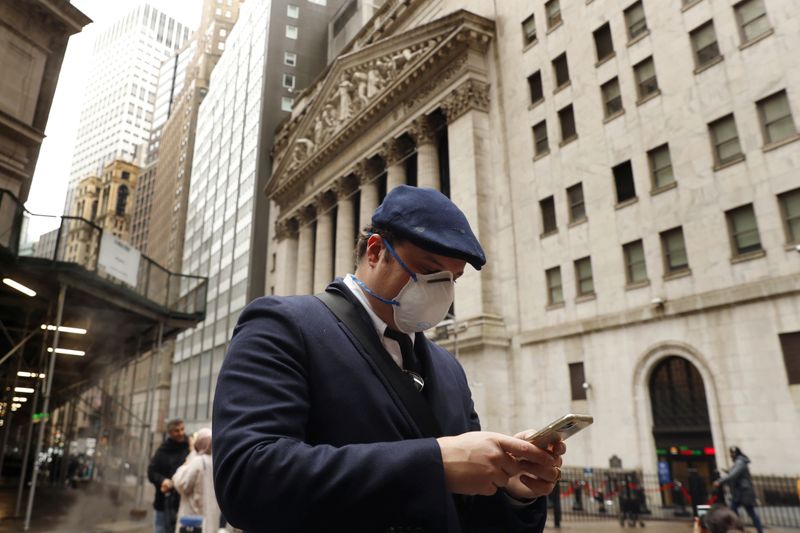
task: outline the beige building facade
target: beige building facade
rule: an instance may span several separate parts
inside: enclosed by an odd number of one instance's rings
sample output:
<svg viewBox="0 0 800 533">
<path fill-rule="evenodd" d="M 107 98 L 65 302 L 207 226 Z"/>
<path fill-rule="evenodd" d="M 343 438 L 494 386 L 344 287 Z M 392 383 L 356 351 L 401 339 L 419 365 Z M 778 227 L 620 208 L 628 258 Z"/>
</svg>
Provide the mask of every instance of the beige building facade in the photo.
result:
<svg viewBox="0 0 800 533">
<path fill-rule="evenodd" d="M 455 321 L 433 332 L 464 364 L 484 427 L 508 433 L 542 425 L 565 412 L 591 412 L 595 425 L 569 441 L 569 464 L 602 467 L 616 454 L 626 466 L 654 474 L 666 462 L 674 479 L 684 479 L 691 467 L 710 480 L 714 468 L 730 467 L 726 447 L 737 445 L 750 455 L 755 473 L 794 474 L 798 460 L 800 385 L 800 181 L 796 172 L 800 164 L 800 81 L 796 48 L 800 40 L 794 26 L 800 12 L 793 3 L 767 0 L 671 2 L 639 1 L 540 2 L 424 1 L 388 1 L 313 86 L 298 97 L 291 117 L 276 133 L 273 177 L 265 192 L 273 202 L 267 287 L 277 295 L 320 292 L 332 278 L 352 271 L 354 240 L 387 190 L 401 183 L 439 188 L 462 208 L 486 251 L 488 263 L 480 273 L 470 270 L 456 283 Z"/>
</svg>

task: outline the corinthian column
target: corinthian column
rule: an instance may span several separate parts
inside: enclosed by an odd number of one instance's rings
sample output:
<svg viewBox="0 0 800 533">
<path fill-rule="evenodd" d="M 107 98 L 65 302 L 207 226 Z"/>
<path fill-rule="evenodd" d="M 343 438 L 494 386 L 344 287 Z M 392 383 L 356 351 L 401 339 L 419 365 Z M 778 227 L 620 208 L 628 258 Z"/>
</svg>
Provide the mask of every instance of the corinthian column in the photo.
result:
<svg viewBox="0 0 800 533">
<path fill-rule="evenodd" d="M 332 193 L 321 193 L 317 199 L 317 218 L 314 263 L 314 272 L 313 285 L 315 293 L 322 292 L 332 279 L 334 238 L 333 231 L 333 208 L 334 202 Z"/>
<path fill-rule="evenodd" d="M 298 254 L 298 227 L 297 220 L 293 218 L 287 219 L 276 221 L 276 236 L 278 241 L 277 248 L 277 257 L 278 263 L 276 275 L 276 294 L 281 295 L 291 295 L 295 294 L 296 288 L 296 278 Z"/>
<path fill-rule="evenodd" d="M 353 230 L 354 226 L 354 186 L 343 179 L 338 182 L 336 188 L 337 199 L 336 234 L 334 276 L 342 276 L 354 270 L 354 254 L 355 242 Z"/>
<path fill-rule="evenodd" d="M 378 205 L 379 195 L 378 182 L 376 172 L 373 166 L 369 165 L 367 161 L 361 161 L 353 173 L 358 177 L 360 184 L 360 201 L 359 224 L 359 230 L 371 224 L 371 217 Z"/>
<path fill-rule="evenodd" d="M 415 140 L 417 147 L 417 183 L 419 187 L 433 188 L 437 190 L 441 190 L 441 180 L 439 168 L 439 162 L 437 142 L 434 125 L 429 117 L 425 116 L 421 116 L 413 122 L 408 134 Z"/>
<path fill-rule="evenodd" d="M 311 293 L 313 289 L 313 277 L 314 271 L 313 267 L 314 245 L 314 219 L 315 213 L 313 207 L 309 206 L 301 209 L 298 215 L 299 229 L 296 288 L 296 293 L 302 295 Z"/>
<path fill-rule="evenodd" d="M 398 186 L 407 184 L 407 177 L 405 163 L 405 158 L 408 152 L 402 141 L 395 139 L 391 139 L 383 144 L 379 155 L 386 161 L 387 181 L 387 193 Z"/>
</svg>

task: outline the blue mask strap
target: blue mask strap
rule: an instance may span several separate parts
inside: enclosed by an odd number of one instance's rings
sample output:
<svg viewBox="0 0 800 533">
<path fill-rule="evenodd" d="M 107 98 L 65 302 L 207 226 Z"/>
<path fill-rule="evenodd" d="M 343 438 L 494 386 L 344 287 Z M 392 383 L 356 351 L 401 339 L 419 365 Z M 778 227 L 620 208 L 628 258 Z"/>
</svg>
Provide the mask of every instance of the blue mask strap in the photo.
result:
<svg viewBox="0 0 800 533">
<path fill-rule="evenodd" d="M 398 262 L 401 266 L 410 276 L 414 282 L 417 282 L 417 277 L 415 273 L 411 271 L 398 255 L 396 253 L 390 244 L 386 239 L 382 239 L 387 249 L 391 254 Z M 373 235 L 372 233 L 369 235 Z"/>
<path fill-rule="evenodd" d="M 358 285 L 370 295 L 377 299 L 383 303 L 389 305 L 398 306 L 401 304 L 396 300 L 389 300 L 380 296 L 375 293 L 360 280 L 354 276 L 352 276 Z"/>
</svg>

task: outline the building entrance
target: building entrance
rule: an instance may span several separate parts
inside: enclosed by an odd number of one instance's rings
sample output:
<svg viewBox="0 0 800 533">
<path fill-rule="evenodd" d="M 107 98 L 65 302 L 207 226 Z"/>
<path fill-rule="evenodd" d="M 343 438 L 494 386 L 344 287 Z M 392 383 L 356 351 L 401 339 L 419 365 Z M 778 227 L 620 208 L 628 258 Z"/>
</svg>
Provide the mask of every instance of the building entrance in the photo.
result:
<svg viewBox="0 0 800 533">
<path fill-rule="evenodd" d="M 654 425 L 653 432 L 658 460 L 659 483 L 662 487 L 663 504 L 685 506 L 708 503 L 712 493 L 712 481 L 717 478 L 715 455 L 703 379 L 696 367 L 687 359 L 677 356 L 668 356 L 659 362 L 654 369 L 650 379 L 649 388 Z"/>
</svg>

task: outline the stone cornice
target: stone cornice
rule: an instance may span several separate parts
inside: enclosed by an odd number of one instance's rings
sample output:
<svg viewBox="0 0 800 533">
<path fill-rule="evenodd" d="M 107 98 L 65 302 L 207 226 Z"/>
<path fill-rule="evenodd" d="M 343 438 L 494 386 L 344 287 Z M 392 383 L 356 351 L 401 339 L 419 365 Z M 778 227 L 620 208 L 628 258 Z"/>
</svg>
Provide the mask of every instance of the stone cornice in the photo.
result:
<svg viewBox="0 0 800 533">
<path fill-rule="evenodd" d="M 280 205 L 285 203 L 296 184 L 312 174 L 389 111 L 404 103 L 425 78 L 442 78 L 436 74 L 447 70 L 454 62 L 464 64 L 460 57 L 468 53 L 468 49 L 486 51 L 494 33 L 494 22 L 464 11 L 460 11 L 436 21 L 380 42 L 338 59 L 299 115 L 283 125 L 277 135 L 273 154 L 275 163 L 273 176 L 265 192 Z"/>
</svg>

